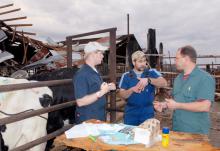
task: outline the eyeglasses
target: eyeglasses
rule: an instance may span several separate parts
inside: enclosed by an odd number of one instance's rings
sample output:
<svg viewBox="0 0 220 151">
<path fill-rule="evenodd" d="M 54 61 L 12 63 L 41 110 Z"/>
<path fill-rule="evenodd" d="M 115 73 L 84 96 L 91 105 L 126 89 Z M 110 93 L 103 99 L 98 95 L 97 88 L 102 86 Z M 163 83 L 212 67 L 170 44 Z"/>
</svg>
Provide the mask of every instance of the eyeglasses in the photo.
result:
<svg viewBox="0 0 220 151">
<path fill-rule="evenodd" d="M 184 58 L 186 57 L 176 57 L 175 60 L 178 60 Z"/>
</svg>

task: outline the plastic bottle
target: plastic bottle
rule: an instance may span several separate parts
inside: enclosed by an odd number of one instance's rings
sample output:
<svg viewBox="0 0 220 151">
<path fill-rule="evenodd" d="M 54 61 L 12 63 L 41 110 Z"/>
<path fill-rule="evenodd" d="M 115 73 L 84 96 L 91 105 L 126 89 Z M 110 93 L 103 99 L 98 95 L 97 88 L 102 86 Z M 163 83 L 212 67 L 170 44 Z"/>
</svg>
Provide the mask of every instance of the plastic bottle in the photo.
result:
<svg viewBox="0 0 220 151">
<path fill-rule="evenodd" d="M 163 127 L 162 132 L 162 146 L 164 147 L 168 147 L 169 143 L 169 128 L 167 127 Z"/>
</svg>

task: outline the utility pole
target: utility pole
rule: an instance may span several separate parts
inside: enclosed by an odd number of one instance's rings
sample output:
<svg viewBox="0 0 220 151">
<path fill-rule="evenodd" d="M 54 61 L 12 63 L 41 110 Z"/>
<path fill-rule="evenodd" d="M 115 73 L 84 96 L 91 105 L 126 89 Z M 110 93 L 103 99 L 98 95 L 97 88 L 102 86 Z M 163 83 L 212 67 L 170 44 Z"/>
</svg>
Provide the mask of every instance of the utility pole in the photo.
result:
<svg viewBox="0 0 220 151">
<path fill-rule="evenodd" d="M 127 14 L 127 40 L 126 53 L 126 57 L 125 64 L 126 70 L 129 70 L 129 58 L 128 60 L 129 56 L 129 51 L 128 53 L 129 48 L 128 50 L 128 45 L 130 41 L 130 37 L 129 28 L 129 14 Z"/>
</svg>

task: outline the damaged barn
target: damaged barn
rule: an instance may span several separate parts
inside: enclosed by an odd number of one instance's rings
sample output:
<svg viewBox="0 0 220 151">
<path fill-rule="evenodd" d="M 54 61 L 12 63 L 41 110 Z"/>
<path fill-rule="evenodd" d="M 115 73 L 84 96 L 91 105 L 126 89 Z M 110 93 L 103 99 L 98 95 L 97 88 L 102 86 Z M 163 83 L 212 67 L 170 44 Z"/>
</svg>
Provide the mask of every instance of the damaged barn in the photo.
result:
<svg viewBox="0 0 220 151">
<path fill-rule="evenodd" d="M 0 21 L 0 51 L 1 49 L 0 58 L 0 67 L 1 65 L 0 74 L 2 76 L 9 76 L 16 71 L 22 69 L 28 65 L 38 61 L 44 59 L 51 57 L 53 55 L 52 50 L 57 48 L 41 43 L 43 42 L 28 37 L 17 33 L 11 28 L 2 21 Z M 36 67 L 34 71 L 34 73 L 39 71 L 44 69 Z"/>
<path fill-rule="evenodd" d="M 9 13 L 20 11 L 20 7 L 19 9 L 13 9 L 6 11 L 0 12 L 0 66 L 1 66 L 0 71 L 0 75 L 8 77 L 12 75 L 16 71 L 23 69 L 29 65 L 31 65 L 34 63 L 38 65 L 33 68 L 29 74 L 33 74 L 42 70 L 46 70 L 52 67 L 48 67 L 50 63 L 55 60 L 66 60 L 62 56 L 50 58 L 50 57 L 57 54 L 52 50 L 60 50 L 64 49 L 63 44 L 59 44 L 55 43 L 52 39 L 48 38 L 46 44 L 40 41 L 29 37 L 36 35 L 36 33 L 28 32 L 21 30 L 17 30 L 21 27 L 33 26 L 30 24 L 21 23 L 13 24 L 8 24 L 8 22 L 14 22 L 18 20 L 26 19 L 26 16 L 10 18 L 1 17 L 1 16 L 9 14 L 12 15 Z M 0 10 L 4 10 L 6 8 L 11 8 L 12 4 L 0 6 Z M 48 57 L 51 61 L 45 61 Z M 42 66 L 42 64 L 48 66 Z M 39 63 L 35 62 L 39 61 Z"/>
</svg>

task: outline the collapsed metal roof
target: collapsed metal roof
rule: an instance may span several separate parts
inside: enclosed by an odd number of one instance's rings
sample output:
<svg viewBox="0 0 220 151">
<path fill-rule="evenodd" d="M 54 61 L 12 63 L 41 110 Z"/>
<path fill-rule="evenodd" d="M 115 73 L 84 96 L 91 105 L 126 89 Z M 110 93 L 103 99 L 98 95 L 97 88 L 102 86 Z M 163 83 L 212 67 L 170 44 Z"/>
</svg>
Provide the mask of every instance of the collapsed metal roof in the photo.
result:
<svg viewBox="0 0 220 151">
<path fill-rule="evenodd" d="M 0 53 L 0 66 L 2 67 L 0 70 L 0 75 L 5 76 L 10 76 L 14 72 L 21 69 L 26 70 L 33 70 L 41 68 L 46 66 L 46 70 L 50 69 L 66 67 L 67 54 L 67 50 L 65 41 L 57 43 L 50 38 L 47 39 L 48 43 L 46 44 L 29 36 L 33 36 L 37 33 L 28 32 L 21 30 L 20 32 L 17 28 L 32 26 L 33 24 L 26 23 L 12 24 L 8 24 L 8 22 L 27 19 L 27 16 L 18 16 L 11 18 L 1 18 L 2 15 L 11 13 L 19 11 L 21 9 L 12 9 L 8 11 L 4 11 L 4 8 L 12 7 L 13 4 L 6 5 L 0 6 Z M 128 50 L 128 56 L 131 56 L 132 52 L 137 50 L 141 50 L 141 48 L 133 34 L 128 35 L 123 35 L 117 36 L 116 41 L 116 50 L 117 63 L 125 63 L 126 50 Z M 85 44 L 91 41 L 97 41 L 106 46 L 109 47 L 109 37 L 98 37 L 96 38 L 83 39 L 79 39 L 73 40 L 74 44 L 72 47 L 73 51 L 72 55 L 73 61 L 73 65 L 83 64 L 83 52 Z M 103 61 L 108 62 L 108 60 L 106 59 Z M 131 60 L 130 63 L 131 66 Z"/>
<path fill-rule="evenodd" d="M 63 49 L 63 45 L 60 45 L 56 43 L 52 43 L 45 44 L 42 42 L 33 38 L 28 37 L 31 35 L 32 36 L 36 35 L 36 33 L 27 32 L 22 30 L 23 31 L 19 31 L 18 28 L 23 27 L 32 26 L 32 24 L 21 23 L 19 24 L 9 24 L 8 22 L 26 19 L 27 17 L 25 16 L 21 17 L 5 18 L 4 16 L 7 14 L 11 14 L 11 13 L 19 11 L 21 9 L 11 9 L 6 11 L 5 8 L 10 8 L 14 5 L 12 4 L 6 4 L 8 5 L 4 5 L 0 6 L 0 53 L 0 64 L 1 68 L 0 71 L 0 75 L 4 76 L 8 76 L 14 72 L 15 71 L 21 69 L 29 64 L 33 63 L 42 59 L 44 59 L 53 55 L 50 50 L 58 50 Z"/>
</svg>

